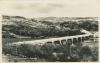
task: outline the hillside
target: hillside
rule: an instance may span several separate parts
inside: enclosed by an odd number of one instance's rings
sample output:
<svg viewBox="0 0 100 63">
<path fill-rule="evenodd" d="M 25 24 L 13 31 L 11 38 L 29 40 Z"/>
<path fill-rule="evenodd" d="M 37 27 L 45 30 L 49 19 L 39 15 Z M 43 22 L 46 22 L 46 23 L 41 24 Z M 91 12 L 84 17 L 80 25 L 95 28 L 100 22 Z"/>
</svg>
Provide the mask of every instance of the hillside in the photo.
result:
<svg viewBox="0 0 100 63">
<path fill-rule="evenodd" d="M 85 29 L 89 31 L 97 31 L 98 29 L 98 24 L 96 16 L 95 18 L 91 17 L 90 19 L 90 17 L 86 18 L 85 17 L 83 18 L 79 18 L 71 17 L 73 18 L 65 17 L 45 17 L 31 18 L 27 18 L 19 16 L 11 16 L 3 15 L 3 19 L 2 23 L 3 29 L 2 27 L 3 33 L 3 37 L 12 38 L 10 37 L 15 38 L 19 38 L 19 36 L 22 37 L 26 37 L 37 38 L 41 38 L 54 37 L 69 36 L 76 35 L 85 34 L 80 31 L 81 29 Z"/>
</svg>

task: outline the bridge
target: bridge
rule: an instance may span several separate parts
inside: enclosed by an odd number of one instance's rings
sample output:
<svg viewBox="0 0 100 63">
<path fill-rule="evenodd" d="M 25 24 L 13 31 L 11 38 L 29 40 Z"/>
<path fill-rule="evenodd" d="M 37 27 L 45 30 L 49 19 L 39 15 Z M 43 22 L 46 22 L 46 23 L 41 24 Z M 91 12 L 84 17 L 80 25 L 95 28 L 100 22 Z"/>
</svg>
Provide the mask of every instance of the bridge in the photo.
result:
<svg viewBox="0 0 100 63">
<path fill-rule="evenodd" d="M 55 38 L 44 39 L 36 40 L 26 41 L 20 42 L 16 42 L 9 45 L 15 45 L 28 44 L 34 45 L 39 44 L 37 45 L 50 44 L 56 44 L 54 45 L 60 44 L 64 45 L 65 44 L 71 44 L 69 45 L 74 44 L 80 44 L 92 37 L 93 37 L 93 34 L 87 31 L 82 29 L 81 32 L 84 32 L 86 34 L 72 36 L 68 36 Z"/>
</svg>

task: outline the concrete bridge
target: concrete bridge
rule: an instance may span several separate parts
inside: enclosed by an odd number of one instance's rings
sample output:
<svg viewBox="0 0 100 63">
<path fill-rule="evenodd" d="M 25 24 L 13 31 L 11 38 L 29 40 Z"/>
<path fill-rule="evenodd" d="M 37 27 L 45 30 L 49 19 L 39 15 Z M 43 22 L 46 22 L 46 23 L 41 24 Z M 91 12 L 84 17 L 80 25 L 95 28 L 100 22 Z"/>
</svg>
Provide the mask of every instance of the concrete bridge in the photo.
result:
<svg viewBox="0 0 100 63">
<path fill-rule="evenodd" d="M 64 45 L 65 44 L 71 44 L 69 45 L 76 44 L 81 44 L 85 41 L 89 39 L 91 37 L 93 37 L 93 34 L 85 30 L 82 30 L 80 31 L 85 33 L 86 34 L 72 36 L 68 36 L 56 38 L 42 39 L 38 40 L 26 41 L 20 42 L 16 42 L 9 45 L 15 45 L 28 44 L 34 45 L 39 44 L 37 45 L 50 44 L 54 44 L 55 45 L 60 44 Z"/>
</svg>

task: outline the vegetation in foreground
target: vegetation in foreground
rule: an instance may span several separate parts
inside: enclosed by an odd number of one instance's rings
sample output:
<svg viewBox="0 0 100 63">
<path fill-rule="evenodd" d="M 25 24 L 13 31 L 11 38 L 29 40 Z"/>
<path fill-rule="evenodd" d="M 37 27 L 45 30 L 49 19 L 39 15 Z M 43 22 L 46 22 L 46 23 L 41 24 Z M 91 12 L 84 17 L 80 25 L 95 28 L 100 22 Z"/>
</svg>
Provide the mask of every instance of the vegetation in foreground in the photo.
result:
<svg viewBox="0 0 100 63">
<path fill-rule="evenodd" d="M 12 56 L 14 56 L 20 58 L 38 58 L 36 60 L 38 63 L 38 59 L 45 59 L 46 62 L 53 62 L 57 61 L 64 62 L 73 62 L 88 61 L 98 61 L 98 51 L 96 47 L 93 51 L 92 49 L 87 46 L 82 47 L 79 51 L 79 48 L 73 46 L 63 45 L 58 44 L 56 45 L 49 44 L 41 45 L 34 45 L 34 46 L 30 44 L 23 44 L 21 45 L 7 45 L 4 47 L 3 48 L 3 52 L 5 55 L 10 54 Z M 18 61 L 17 58 L 16 61 Z"/>
</svg>

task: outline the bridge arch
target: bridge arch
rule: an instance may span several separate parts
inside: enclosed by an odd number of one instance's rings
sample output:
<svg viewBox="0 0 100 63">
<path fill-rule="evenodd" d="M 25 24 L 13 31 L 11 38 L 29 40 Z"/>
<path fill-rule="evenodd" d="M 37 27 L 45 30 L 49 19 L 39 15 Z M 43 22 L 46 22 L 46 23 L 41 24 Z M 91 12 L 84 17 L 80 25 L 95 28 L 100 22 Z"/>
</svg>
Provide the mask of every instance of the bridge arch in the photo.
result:
<svg viewBox="0 0 100 63">
<path fill-rule="evenodd" d="M 66 39 L 62 39 L 61 42 L 62 45 L 67 45 L 67 40 Z"/>
<path fill-rule="evenodd" d="M 89 39 L 92 35 L 86 34 L 84 35 L 71 36 L 67 37 L 55 38 L 47 40 L 46 43 L 48 44 L 61 45 L 69 45 L 73 44 L 78 45 L 82 44 L 84 41 Z"/>
</svg>

